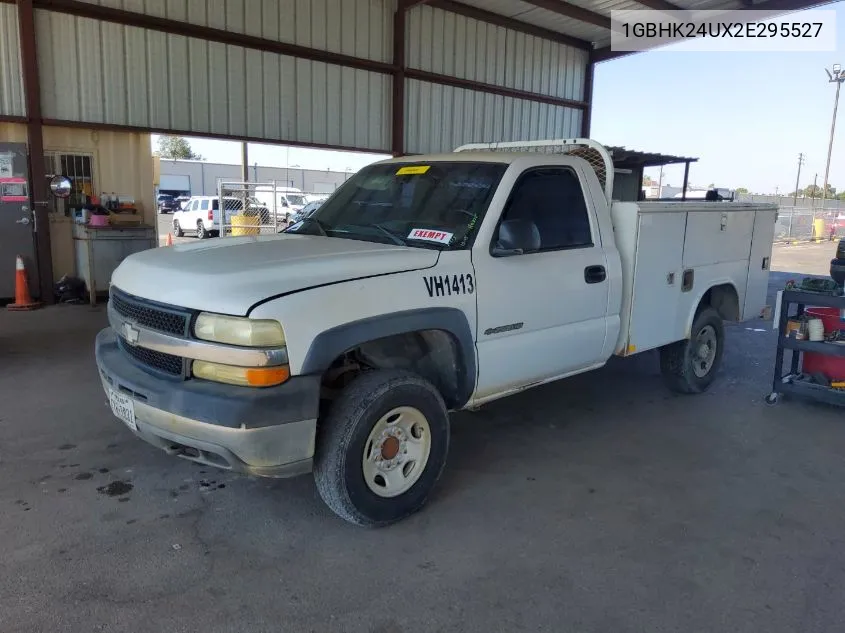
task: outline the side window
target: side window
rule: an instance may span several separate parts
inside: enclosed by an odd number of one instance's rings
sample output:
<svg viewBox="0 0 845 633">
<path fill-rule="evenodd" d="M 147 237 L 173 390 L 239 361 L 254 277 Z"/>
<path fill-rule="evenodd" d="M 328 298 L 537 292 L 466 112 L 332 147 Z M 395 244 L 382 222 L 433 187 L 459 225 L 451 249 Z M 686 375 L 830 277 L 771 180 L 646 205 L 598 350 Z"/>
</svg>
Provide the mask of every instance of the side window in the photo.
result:
<svg viewBox="0 0 845 633">
<path fill-rule="evenodd" d="M 209 200 L 205 199 L 201 201 L 201 210 L 208 210 L 209 208 Z"/>
<path fill-rule="evenodd" d="M 199 210 L 198 209 L 199 202 L 198 200 L 194 200 L 191 204 L 190 210 L 193 211 Z"/>
<path fill-rule="evenodd" d="M 539 235 L 539 248 L 533 252 L 593 246 L 589 215 L 581 185 L 576 174 L 572 169 L 564 167 L 549 167 L 529 170 L 517 180 L 502 217 L 502 223 L 512 220 L 521 220 L 520 225 L 535 226 Z"/>
<path fill-rule="evenodd" d="M 218 199 L 216 198 L 212 200 L 212 210 L 218 210 L 219 208 Z"/>
</svg>

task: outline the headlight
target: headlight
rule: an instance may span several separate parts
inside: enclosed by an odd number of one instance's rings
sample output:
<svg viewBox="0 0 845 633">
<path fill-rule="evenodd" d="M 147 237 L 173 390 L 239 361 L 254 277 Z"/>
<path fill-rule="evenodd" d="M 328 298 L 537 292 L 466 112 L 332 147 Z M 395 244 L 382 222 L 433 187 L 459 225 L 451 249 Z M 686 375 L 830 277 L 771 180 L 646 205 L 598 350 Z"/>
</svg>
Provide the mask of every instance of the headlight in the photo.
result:
<svg viewBox="0 0 845 633">
<path fill-rule="evenodd" d="M 284 382 L 290 377 L 289 368 L 285 366 L 254 368 L 233 366 L 196 360 L 192 364 L 192 372 L 195 377 L 212 381 L 242 386 L 259 387 L 275 386 Z"/>
<path fill-rule="evenodd" d="M 285 346 L 285 336 L 281 324 L 274 320 L 260 320 L 207 313 L 201 313 L 196 320 L 194 331 L 197 338 L 209 341 L 251 347 L 262 347 Z"/>
</svg>

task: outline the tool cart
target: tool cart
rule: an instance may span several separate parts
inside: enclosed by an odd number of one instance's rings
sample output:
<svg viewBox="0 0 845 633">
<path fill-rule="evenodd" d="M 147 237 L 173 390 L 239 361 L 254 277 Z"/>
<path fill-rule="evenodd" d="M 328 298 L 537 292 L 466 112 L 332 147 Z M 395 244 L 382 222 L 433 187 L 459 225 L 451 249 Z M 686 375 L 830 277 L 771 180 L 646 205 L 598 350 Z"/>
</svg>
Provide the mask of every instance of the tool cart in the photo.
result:
<svg viewBox="0 0 845 633">
<path fill-rule="evenodd" d="M 765 402 L 775 404 L 781 394 L 792 394 L 832 404 L 845 406 L 845 297 L 842 292 L 845 281 L 845 238 L 838 245 L 835 259 L 831 260 L 830 279 L 805 279 L 799 287 L 790 282 L 786 289 L 778 293 L 776 312 L 778 338 L 772 389 Z M 788 371 L 783 370 L 785 350 L 792 351 Z M 789 315 L 794 306 L 795 312 Z"/>
</svg>

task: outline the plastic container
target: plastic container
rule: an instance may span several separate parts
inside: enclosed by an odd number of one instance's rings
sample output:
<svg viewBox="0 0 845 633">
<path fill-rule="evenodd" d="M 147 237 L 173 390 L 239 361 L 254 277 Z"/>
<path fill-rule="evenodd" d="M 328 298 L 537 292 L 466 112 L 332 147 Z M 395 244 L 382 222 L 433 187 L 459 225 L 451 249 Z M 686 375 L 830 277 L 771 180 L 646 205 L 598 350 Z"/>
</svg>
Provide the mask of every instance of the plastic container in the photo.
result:
<svg viewBox="0 0 845 633">
<path fill-rule="evenodd" d="M 823 321 L 818 318 L 813 318 L 808 321 L 808 340 L 815 342 L 823 342 L 825 331 Z"/>
<path fill-rule="evenodd" d="M 110 224 L 108 215 L 91 214 L 89 222 L 89 226 L 107 226 Z"/>
<path fill-rule="evenodd" d="M 235 215 L 231 217 L 232 230 L 230 235 L 237 236 L 258 235 L 259 233 L 260 218 L 257 216 Z"/>
<path fill-rule="evenodd" d="M 802 371 L 808 374 L 821 373 L 830 380 L 840 380 L 845 379 L 845 358 L 841 357 L 824 355 L 805 351 L 802 358 Z M 825 332 L 830 332 L 845 328 L 845 320 L 841 320 L 839 308 L 832 307 L 808 307 L 804 312 L 810 317 L 814 317 L 822 321 Z"/>
</svg>

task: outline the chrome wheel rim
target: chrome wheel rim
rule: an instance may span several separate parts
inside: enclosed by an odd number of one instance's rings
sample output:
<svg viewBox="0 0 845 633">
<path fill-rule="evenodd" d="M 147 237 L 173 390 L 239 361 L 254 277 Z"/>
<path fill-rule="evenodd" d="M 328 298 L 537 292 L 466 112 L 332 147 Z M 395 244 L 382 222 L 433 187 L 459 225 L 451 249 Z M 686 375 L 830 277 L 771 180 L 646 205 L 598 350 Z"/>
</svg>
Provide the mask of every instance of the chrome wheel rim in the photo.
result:
<svg viewBox="0 0 845 633">
<path fill-rule="evenodd" d="M 709 325 L 705 325 L 699 332 L 694 340 L 692 352 L 692 365 L 695 375 L 700 378 L 707 376 L 711 370 L 715 361 L 718 345 L 718 340 L 714 326 Z"/>
<path fill-rule="evenodd" d="M 368 488 L 376 495 L 387 498 L 398 496 L 410 489 L 419 479 L 425 469 L 431 451 L 431 433 L 429 424 L 426 418 L 418 409 L 411 407 L 396 407 L 380 418 L 373 427 L 364 445 L 362 460 L 363 475 Z"/>
</svg>

